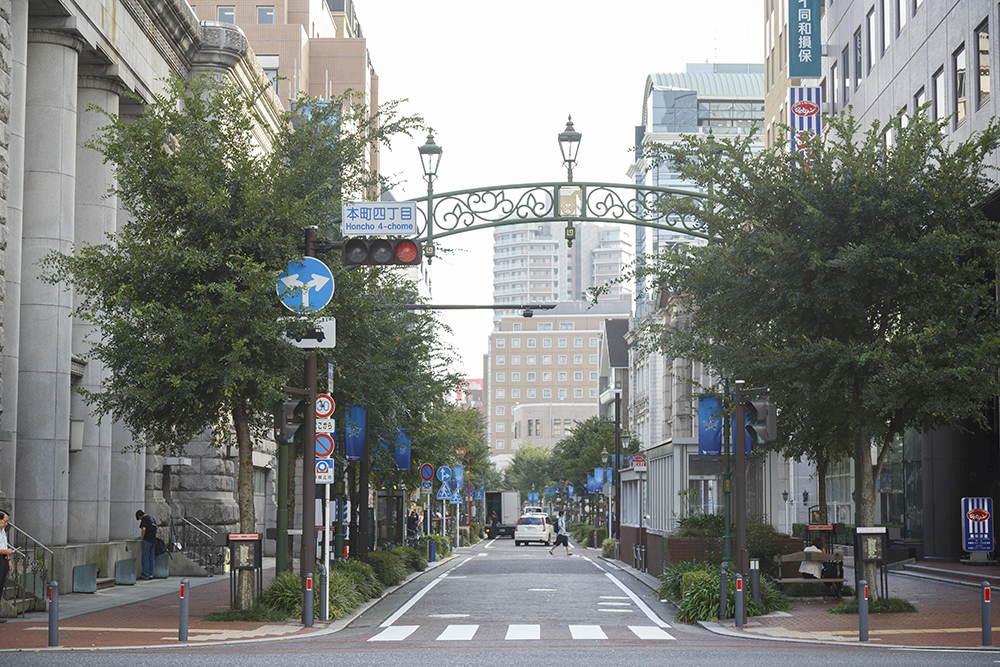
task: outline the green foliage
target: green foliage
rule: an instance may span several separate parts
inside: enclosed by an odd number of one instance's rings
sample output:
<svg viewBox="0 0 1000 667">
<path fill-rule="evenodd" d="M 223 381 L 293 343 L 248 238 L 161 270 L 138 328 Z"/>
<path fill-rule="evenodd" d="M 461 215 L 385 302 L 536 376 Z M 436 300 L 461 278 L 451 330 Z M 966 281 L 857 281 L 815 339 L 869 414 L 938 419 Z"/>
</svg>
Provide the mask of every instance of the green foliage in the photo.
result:
<svg viewBox="0 0 1000 667">
<path fill-rule="evenodd" d="M 268 587 L 264 589 L 262 599 L 265 605 L 282 611 L 291 616 L 301 616 L 302 610 L 302 581 L 299 575 L 293 572 L 285 571 L 275 575 Z"/>
<path fill-rule="evenodd" d="M 553 481 L 560 482 L 568 480 L 573 484 L 578 494 L 582 492 L 588 476 L 593 474 L 594 469 L 602 466 L 601 451 L 614 452 L 614 424 L 600 423 L 599 417 L 593 417 L 586 420 L 577 422 L 568 431 L 566 436 L 556 444 L 552 451 L 552 456 L 546 482 Z M 639 452 L 639 442 L 629 437 L 622 437 L 622 455 L 633 454 Z M 596 425 L 599 432 L 593 433 Z"/>
<path fill-rule="evenodd" d="M 368 554 L 368 563 L 372 568 L 380 581 L 386 586 L 394 586 L 400 584 L 407 577 L 407 569 L 403 561 L 393 553 L 388 551 L 373 551 Z"/>
<path fill-rule="evenodd" d="M 349 579 L 354 587 L 364 600 L 380 597 L 383 591 L 383 586 L 370 565 L 357 559 L 346 559 L 334 561 L 333 571 L 338 572 Z"/>
<path fill-rule="evenodd" d="M 608 539 L 608 528 L 605 526 L 599 526 L 597 529 L 597 543 L 603 545 Z"/>
<path fill-rule="evenodd" d="M 477 522 L 472 522 L 471 527 L 471 535 L 475 537 L 476 542 L 484 537 L 484 529 L 483 525 Z"/>
<path fill-rule="evenodd" d="M 724 533 L 724 516 L 721 514 L 706 514 L 684 517 L 677 521 L 677 526 L 673 534 L 679 537 L 722 537 Z"/>
<path fill-rule="evenodd" d="M 917 610 L 912 603 L 906 600 L 898 598 L 875 598 L 869 600 L 868 611 L 873 614 L 884 613 L 915 613 Z M 830 613 L 837 614 L 857 614 L 859 611 L 859 604 L 858 599 L 854 597 L 830 609 Z"/>
<path fill-rule="evenodd" d="M 527 494 L 535 488 L 536 492 L 546 487 L 552 478 L 552 454 L 549 450 L 527 442 L 520 443 L 511 460 L 504 469 L 504 488 L 518 490 L 523 498 L 527 498 Z"/>
<path fill-rule="evenodd" d="M 285 621 L 289 618 L 290 614 L 283 610 L 270 607 L 263 604 L 244 610 L 228 610 L 208 613 L 201 619 L 205 621 L 230 622 L 240 622 L 244 621 L 259 622 L 281 622 Z"/>
<path fill-rule="evenodd" d="M 708 579 L 711 580 L 712 576 L 710 572 L 702 570 L 696 570 L 692 571 L 686 572 L 681 576 L 680 590 L 682 599 L 684 595 L 696 582 Z"/>
<path fill-rule="evenodd" d="M 583 523 L 578 523 L 573 525 L 571 531 L 571 535 L 575 541 L 588 547 L 594 547 L 594 525 Z M 597 529 L 597 544 L 602 544 L 607 537 L 607 528 L 600 525 Z"/>
<path fill-rule="evenodd" d="M 426 558 L 422 551 L 412 547 L 406 546 L 400 546 L 392 549 L 392 553 L 398 557 L 407 569 L 414 571 L 422 571 L 426 570 L 428 563 Z"/>
<path fill-rule="evenodd" d="M 777 576 L 777 566 L 774 562 L 774 556 L 778 554 L 778 540 L 781 534 L 765 521 L 754 517 L 747 519 L 746 530 L 749 558 L 759 558 L 761 573 L 773 576 Z M 724 518 L 722 514 L 704 514 L 679 519 L 673 536 L 680 537 L 719 538 L 724 537 Z M 721 547 L 710 550 L 706 556 L 714 563 L 721 563 Z"/>
<path fill-rule="evenodd" d="M 602 557 L 607 558 L 613 558 L 615 554 L 615 539 L 604 539 L 601 543 Z"/>
<path fill-rule="evenodd" d="M 336 620 L 347 616 L 363 603 L 366 599 L 356 587 L 352 575 L 332 567 L 328 582 L 330 614 L 331 620 Z M 318 603 L 314 607 L 315 612 L 319 614 Z"/>
<path fill-rule="evenodd" d="M 720 576 L 718 567 L 699 563 L 681 563 L 670 568 L 661 577 L 660 594 L 678 602 L 677 620 L 688 623 L 718 619 Z M 745 587 L 747 611 L 748 616 L 759 616 L 777 610 L 784 610 L 788 608 L 787 598 L 766 578 L 761 578 L 761 605 L 757 604 L 749 594 L 749 585 Z M 735 576 L 728 576 L 727 581 L 727 618 L 735 617 Z"/>
<path fill-rule="evenodd" d="M 435 557 L 438 561 L 451 555 L 451 544 L 449 538 L 443 535 L 435 534 L 429 535 L 429 540 L 434 542 L 435 546 Z"/>
<path fill-rule="evenodd" d="M 658 580 L 661 582 L 657 592 L 660 599 L 672 599 L 676 600 L 682 598 L 681 584 L 683 576 L 690 572 L 712 572 L 714 569 L 712 565 L 708 563 L 697 561 L 684 561 L 671 566 L 658 576 Z"/>
</svg>

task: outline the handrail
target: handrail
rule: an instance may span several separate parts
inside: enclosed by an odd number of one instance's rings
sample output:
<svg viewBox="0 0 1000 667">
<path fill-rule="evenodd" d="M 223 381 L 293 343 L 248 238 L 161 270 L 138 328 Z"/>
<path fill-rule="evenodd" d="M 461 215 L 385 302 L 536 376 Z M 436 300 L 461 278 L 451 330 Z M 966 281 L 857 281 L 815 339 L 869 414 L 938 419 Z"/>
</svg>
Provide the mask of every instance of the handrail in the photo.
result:
<svg viewBox="0 0 1000 667">
<path fill-rule="evenodd" d="M 228 552 L 225 546 L 221 546 L 216 543 L 216 537 L 219 532 L 196 517 L 179 517 L 171 519 L 171 538 L 168 550 L 183 553 L 193 561 L 203 567 L 210 576 L 214 574 L 224 572 Z"/>
<path fill-rule="evenodd" d="M 19 600 L 33 600 L 32 608 L 38 605 L 45 609 L 45 588 L 50 567 L 54 564 L 54 552 L 38 540 L 14 524 L 9 522 L 10 533 L 8 543 L 15 550 L 11 557 L 14 566 L 12 580 L 15 584 Z M 28 603 L 23 602 L 14 606 L 18 615 L 23 617 L 28 609 Z"/>
</svg>

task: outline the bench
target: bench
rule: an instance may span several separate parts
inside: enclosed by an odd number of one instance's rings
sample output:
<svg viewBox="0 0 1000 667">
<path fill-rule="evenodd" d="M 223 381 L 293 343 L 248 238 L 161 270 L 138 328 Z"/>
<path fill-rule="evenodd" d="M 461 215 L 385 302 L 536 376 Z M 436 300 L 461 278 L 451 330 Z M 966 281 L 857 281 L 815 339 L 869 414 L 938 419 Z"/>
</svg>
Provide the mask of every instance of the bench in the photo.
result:
<svg viewBox="0 0 1000 667">
<path fill-rule="evenodd" d="M 834 561 L 840 563 L 839 571 L 843 571 L 843 554 L 831 554 L 808 551 L 795 552 L 797 553 L 778 555 L 773 557 L 778 566 L 779 576 L 781 576 L 782 563 L 799 563 L 803 561 L 812 561 L 827 562 Z M 818 583 L 839 585 L 848 582 L 846 578 L 828 578 L 808 579 L 800 577 L 791 578 L 778 578 L 773 581 L 780 587 L 784 584 Z"/>
</svg>

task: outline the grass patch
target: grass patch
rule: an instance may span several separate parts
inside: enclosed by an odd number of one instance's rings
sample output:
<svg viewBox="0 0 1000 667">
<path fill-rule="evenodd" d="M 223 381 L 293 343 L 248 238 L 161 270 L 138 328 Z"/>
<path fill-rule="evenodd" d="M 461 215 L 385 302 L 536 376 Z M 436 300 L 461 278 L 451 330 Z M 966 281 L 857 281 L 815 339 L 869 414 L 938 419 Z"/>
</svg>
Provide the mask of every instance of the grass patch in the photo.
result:
<svg viewBox="0 0 1000 667">
<path fill-rule="evenodd" d="M 285 611 L 280 609 L 276 609 L 263 604 L 253 609 L 243 610 L 229 610 L 210 613 L 201 618 L 205 621 L 237 622 L 241 621 L 260 622 L 278 622 L 288 620 L 289 614 Z"/>
<path fill-rule="evenodd" d="M 879 598 L 869 600 L 868 605 L 869 614 L 888 613 L 914 613 L 918 610 L 909 601 L 898 598 Z M 859 604 L 857 598 L 853 598 L 830 609 L 829 612 L 836 614 L 858 614 L 859 610 Z"/>
</svg>

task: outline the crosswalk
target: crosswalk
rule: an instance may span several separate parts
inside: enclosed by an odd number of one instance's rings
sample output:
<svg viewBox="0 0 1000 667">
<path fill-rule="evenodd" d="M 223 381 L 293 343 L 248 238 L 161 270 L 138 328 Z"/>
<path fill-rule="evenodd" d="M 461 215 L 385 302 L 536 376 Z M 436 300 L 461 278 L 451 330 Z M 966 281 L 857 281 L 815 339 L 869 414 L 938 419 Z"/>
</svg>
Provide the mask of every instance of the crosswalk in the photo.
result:
<svg viewBox="0 0 1000 667">
<path fill-rule="evenodd" d="M 410 638 L 441 641 L 473 641 L 478 633 L 482 638 L 481 626 L 476 624 L 450 624 L 443 629 L 439 626 L 425 627 L 422 631 L 420 625 L 395 625 L 385 628 L 366 641 L 372 642 L 387 642 L 402 641 Z M 538 624 L 509 624 L 502 640 L 511 641 L 536 641 L 542 639 L 542 626 Z M 609 635 L 601 625 L 568 625 L 568 632 L 570 640 L 609 640 Z M 631 625 L 626 626 L 635 639 L 656 641 L 665 640 L 675 640 L 673 636 L 660 627 Z M 547 628 L 546 641 L 560 635 L 565 637 L 564 625 L 557 630 Z M 614 630 L 607 628 L 611 633 L 623 631 L 622 626 L 614 626 Z"/>
</svg>

